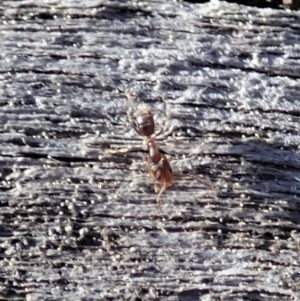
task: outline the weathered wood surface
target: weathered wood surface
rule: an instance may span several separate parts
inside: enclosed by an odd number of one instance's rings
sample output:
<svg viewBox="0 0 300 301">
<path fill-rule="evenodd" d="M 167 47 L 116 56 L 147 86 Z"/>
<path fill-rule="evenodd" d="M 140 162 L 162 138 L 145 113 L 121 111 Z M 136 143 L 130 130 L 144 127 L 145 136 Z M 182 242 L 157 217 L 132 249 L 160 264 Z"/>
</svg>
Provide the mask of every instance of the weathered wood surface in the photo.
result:
<svg viewBox="0 0 300 301">
<path fill-rule="evenodd" d="M 1 180 L 0 205 L 0 300 L 300 300 L 299 236 L 300 204 L 299 110 L 300 38 L 300 13 L 246 7 L 218 2 L 196 5 L 170 1 L 88 1 L 84 2 L 67 0 L 51 3 L 47 1 L 3 1 L 1 7 L 0 42 L 0 119 L 1 125 L 0 144 Z M 158 141 L 169 157 L 177 177 L 176 182 L 162 197 L 163 216 L 159 214 L 151 180 L 146 171 L 145 152 L 134 152 L 127 155 L 107 156 L 104 149 L 141 145 L 141 140 L 128 125 L 126 118 L 127 100 L 123 93 L 126 89 L 153 110 L 159 127 L 164 125 L 167 130 Z M 209 189 L 196 181 L 198 177 L 214 184 L 214 189 Z"/>
</svg>

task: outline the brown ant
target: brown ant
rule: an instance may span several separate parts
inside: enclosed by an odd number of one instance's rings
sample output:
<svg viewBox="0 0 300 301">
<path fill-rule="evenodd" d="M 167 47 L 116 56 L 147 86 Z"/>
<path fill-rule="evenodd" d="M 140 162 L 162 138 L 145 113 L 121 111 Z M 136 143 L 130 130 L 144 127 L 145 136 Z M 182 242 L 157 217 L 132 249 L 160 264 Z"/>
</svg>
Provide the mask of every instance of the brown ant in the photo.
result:
<svg viewBox="0 0 300 301">
<path fill-rule="evenodd" d="M 147 165 L 148 171 L 153 181 L 154 185 L 154 189 L 157 194 L 157 202 L 161 212 L 160 199 L 161 195 L 166 189 L 172 185 L 173 181 L 173 173 L 169 162 L 167 158 L 164 154 L 160 152 L 155 141 L 155 137 L 159 134 L 154 135 L 155 129 L 155 122 L 151 110 L 147 108 L 143 108 L 138 110 L 135 114 L 134 119 L 132 117 L 132 112 L 130 107 L 127 111 L 128 119 L 132 127 L 138 135 L 142 137 L 145 144 L 148 152 L 147 161 Z M 119 150 L 108 150 L 105 152 L 110 154 L 131 151 L 127 148 Z M 161 186 L 160 191 L 158 185 L 159 183 Z"/>
<path fill-rule="evenodd" d="M 154 132 L 155 132 L 155 124 L 152 112 L 148 109 L 145 108 L 137 111 L 135 121 L 132 120 L 131 110 L 129 108 L 127 112 L 129 121 L 134 130 L 142 137 L 147 147 L 148 152 L 147 161 L 147 165 L 149 173 L 153 181 L 154 185 L 155 192 L 158 193 L 157 198 L 157 202 L 160 207 L 160 196 L 166 189 L 172 185 L 173 181 L 173 173 L 169 162 L 166 156 L 160 152 L 156 144 Z M 159 192 L 157 183 L 161 184 L 161 188 Z"/>
</svg>

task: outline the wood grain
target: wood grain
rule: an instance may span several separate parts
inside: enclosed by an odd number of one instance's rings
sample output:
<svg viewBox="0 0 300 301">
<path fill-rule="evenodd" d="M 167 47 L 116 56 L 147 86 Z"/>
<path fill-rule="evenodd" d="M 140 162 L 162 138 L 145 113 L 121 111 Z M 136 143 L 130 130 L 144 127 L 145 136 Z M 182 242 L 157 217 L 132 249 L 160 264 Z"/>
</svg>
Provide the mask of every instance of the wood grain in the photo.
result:
<svg viewBox="0 0 300 301">
<path fill-rule="evenodd" d="M 289 300 L 300 300 L 299 235 L 300 206 L 299 107 L 299 12 L 254 8 L 218 2 L 197 5 L 171 1 L 99 1 L 72 1 L 6 1 L 2 3 L 0 30 L 0 173 L 0 300 Z M 174 184 L 161 198 L 163 216 L 158 209 L 153 184 L 146 170 L 146 152 L 138 149 L 143 142 L 130 127 L 125 114 L 129 104 L 125 92 L 130 92 L 136 99 L 132 106 L 148 105 L 154 113 L 158 128 L 166 129 L 157 141 L 170 160 L 176 178 Z M 128 147 L 138 148 L 129 154 L 107 155 L 104 150 Z M 201 180 L 213 184 L 213 189 L 202 185 Z"/>
</svg>

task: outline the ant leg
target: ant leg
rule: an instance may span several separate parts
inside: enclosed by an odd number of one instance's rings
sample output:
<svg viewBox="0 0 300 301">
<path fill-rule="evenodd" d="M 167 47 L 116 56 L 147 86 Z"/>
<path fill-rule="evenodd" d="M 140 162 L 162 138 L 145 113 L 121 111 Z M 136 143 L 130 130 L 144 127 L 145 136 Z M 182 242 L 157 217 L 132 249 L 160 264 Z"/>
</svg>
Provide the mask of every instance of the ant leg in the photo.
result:
<svg viewBox="0 0 300 301">
<path fill-rule="evenodd" d="M 162 125 L 158 131 L 159 132 L 156 132 L 153 136 L 154 140 L 156 138 L 164 132 L 165 132 L 165 120 Z"/>
<path fill-rule="evenodd" d="M 203 180 L 198 178 L 199 177 L 197 177 L 193 175 L 189 175 L 190 177 L 197 181 L 201 183 L 205 186 L 209 188 L 214 188 L 214 185 L 210 184 Z"/>
<path fill-rule="evenodd" d="M 124 93 L 127 98 L 127 99 L 129 102 L 133 102 L 135 97 L 127 90 L 125 90 Z"/>
<path fill-rule="evenodd" d="M 123 154 L 131 152 L 141 151 L 143 149 L 140 147 L 127 147 L 129 148 L 113 149 L 108 149 L 103 152 L 106 154 Z"/>
<path fill-rule="evenodd" d="M 132 113 L 131 115 L 132 109 L 129 107 L 127 111 L 127 115 L 129 122 L 131 126 L 135 131 L 138 135 L 140 135 L 139 131 L 137 129 L 136 125 L 132 119 Z"/>
<path fill-rule="evenodd" d="M 204 181 L 199 179 L 199 178 L 194 177 L 196 180 L 204 185 L 209 188 L 214 188 L 214 185 L 212 185 Z"/>
<path fill-rule="evenodd" d="M 153 138 L 159 138 L 158 135 L 159 137 L 162 133 L 164 135 L 160 138 L 164 138 L 169 135 L 173 133 L 174 129 L 174 127 L 168 127 L 166 130 L 166 121 L 164 121 L 162 125 L 158 131 L 158 132 L 153 135 Z"/>
<path fill-rule="evenodd" d="M 157 199 L 156 199 L 160 212 L 162 213 L 161 205 L 160 198 L 162 194 L 166 189 L 165 185 L 164 187 L 163 185 L 160 191 L 157 196 Z"/>
<path fill-rule="evenodd" d="M 127 112 L 127 116 L 130 123 L 132 127 L 136 132 L 139 136 L 140 135 L 132 118 L 132 108 L 130 107 L 128 107 Z M 129 102 L 132 102 L 133 100 L 133 96 L 127 91 L 125 91 L 125 94 Z"/>
<path fill-rule="evenodd" d="M 164 127 L 161 127 L 158 132 L 153 135 L 153 138 L 157 138 L 160 134 L 164 132 Z"/>
<path fill-rule="evenodd" d="M 134 128 L 134 123 L 132 119 L 132 109 L 130 106 L 127 110 L 127 116 L 130 123 Z"/>
<path fill-rule="evenodd" d="M 147 168 L 153 182 L 154 186 L 155 193 L 157 193 L 158 192 L 158 188 L 155 175 L 152 169 L 151 168 L 149 160 L 149 157 L 147 160 Z"/>
</svg>

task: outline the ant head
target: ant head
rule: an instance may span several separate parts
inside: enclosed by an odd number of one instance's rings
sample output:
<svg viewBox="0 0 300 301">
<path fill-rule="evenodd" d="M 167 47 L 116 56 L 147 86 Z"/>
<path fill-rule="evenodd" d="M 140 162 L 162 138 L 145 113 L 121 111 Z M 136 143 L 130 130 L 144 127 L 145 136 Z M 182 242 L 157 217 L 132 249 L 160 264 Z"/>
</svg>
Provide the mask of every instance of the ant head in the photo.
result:
<svg viewBox="0 0 300 301">
<path fill-rule="evenodd" d="M 139 135 L 149 137 L 154 134 L 155 130 L 155 124 L 154 119 L 152 113 L 149 109 L 145 108 L 138 110 L 137 113 L 135 115 L 136 119 L 134 123 L 135 128 Z"/>
</svg>

